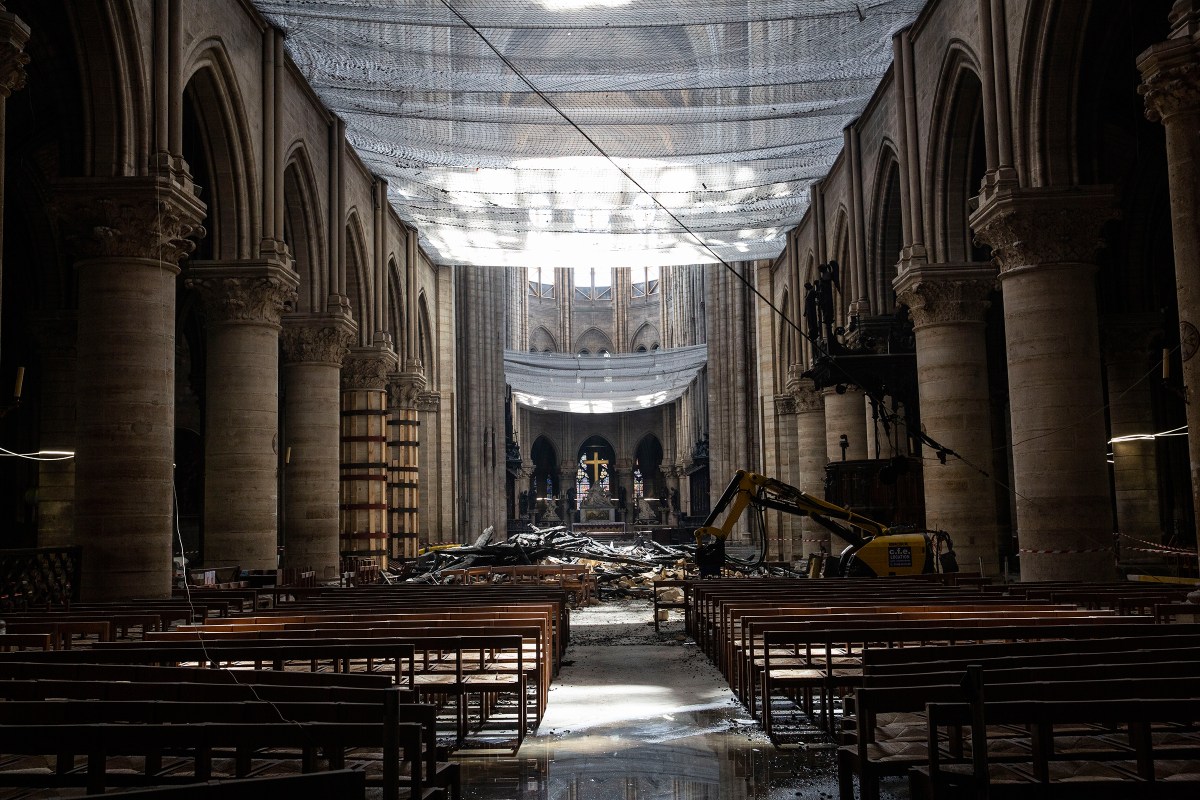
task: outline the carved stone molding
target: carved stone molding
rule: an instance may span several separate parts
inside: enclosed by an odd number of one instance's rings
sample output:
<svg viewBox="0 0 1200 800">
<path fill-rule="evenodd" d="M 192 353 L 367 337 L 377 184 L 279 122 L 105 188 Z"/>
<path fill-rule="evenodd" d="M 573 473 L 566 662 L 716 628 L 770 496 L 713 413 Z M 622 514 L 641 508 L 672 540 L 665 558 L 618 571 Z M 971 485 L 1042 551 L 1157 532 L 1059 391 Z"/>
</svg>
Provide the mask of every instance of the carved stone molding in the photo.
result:
<svg viewBox="0 0 1200 800">
<path fill-rule="evenodd" d="M 285 315 L 281 335 L 284 362 L 291 364 L 305 363 L 324 364 L 340 367 L 354 339 L 355 327 L 349 316 L 319 315 Z"/>
<path fill-rule="evenodd" d="M 195 262 L 189 269 L 185 284 L 200 296 L 206 316 L 211 323 L 254 323 L 280 326 L 284 313 L 294 305 L 299 283 L 298 276 L 283 264 L 273 260 L 251 262 Z"/>
<path fill-rule="evenodd" d="M 794 396 L 789 394 L 774 395 L 775 412 L 777 416 L 794 415 L 797 410 L 797 405 Z"/>
<path fill-rule="evenodd" d="M 440 412 L 440 406 L 441 396 L 439 392 L 422 392 L 417 395 L 416 406 L 418 411 L 427 412 Z M 528 469 L 524 465 L 522 469 L 526 478 L 533 474 L 533 466 L 530 462 Z"/>
<path fill-rule="evenodd" d="M 159 175 L 106 181 L 87 179 L 68 179 L 56 184 L 52 208 L 66 238 L 74 247 L 80 259 L 107 259 L 132 258 L 156 260 L 174 265 L 195 250 L 197 240 L 207 233 L 200 222 L 205 217 L 205 208 L 190 184 L 181 184 Z"/>
<path fill-rule="evenodd" d="M 394 373 L 388 376 L 388 386 L 390 405 L 401 408 L 417 408 L 420 395 L 426 390 L 426 381 L 423 372 L 405 370 L 407 371 Z"/>
<path fill-rule="evenodd" d="M 341 379 L 341 387 L 344 391 L 365 390 L 387 390 L 390 376 L 396 368 L 396 356 L 393 351 L 374 348 L 351 348 L 342 364 Z"/>
<path fill-rule="evenodd" d="M 1048 264 L 1093 264 L 1098 251 L 1106 245 L 1100 231 L 1104 225 L 1119 216 L 1110 187 L 1081 187 L 1072 189 L 1026 189 L 996 193 L 971 216 L 970 223 L 979 242 L 992 248 L 994 258 L 1002 273 L 1018 268 Z"/>
<path fill-rule="evenodd" d="M 30 62 L 30 56 L 23 51 L 30 35 L 30 28 L 17 16 L 4 10 L 0 4 L 0 97 L 6 98 L 26 85 L 25 65 Z"/>
<path fill-rule="evenodd" d="M 965 323 L 983 323 L 990 305 L 989 294 L 997 288 L 994 272 L 989 265 L 985 272 L 990 274 L 973 277 L 944 277 L 937 275 L 935 270 L 927 267 L 912 270 L 897 280 L 895 285 L 897 301 L 908 306 L 915 330 L 932 324 Z"/>
<path fill-rule="evenodd" d="M 1146 117 L 1153 122 L 1163 121 L 1178 113 L 1200 110 L 1200 63 L 1193 62 L 1173 66 L 1153 67 L 1154 71 L 1144 75 L 1143 83 L 1138 87 L 1139 94 L 1143 96 L 1146 107 Z M 1151 68 L 1148 63 L 1144 67 Z"/>
<path fill-rule="evenodd" d="M 793 395 L 795 404 L 795 413 L 800 413 L 823 412 L 824 408 L 824 397 L 822 392 L 817 390 L 810 385 L 801 384 L 793 391 Z"/>
</svg>

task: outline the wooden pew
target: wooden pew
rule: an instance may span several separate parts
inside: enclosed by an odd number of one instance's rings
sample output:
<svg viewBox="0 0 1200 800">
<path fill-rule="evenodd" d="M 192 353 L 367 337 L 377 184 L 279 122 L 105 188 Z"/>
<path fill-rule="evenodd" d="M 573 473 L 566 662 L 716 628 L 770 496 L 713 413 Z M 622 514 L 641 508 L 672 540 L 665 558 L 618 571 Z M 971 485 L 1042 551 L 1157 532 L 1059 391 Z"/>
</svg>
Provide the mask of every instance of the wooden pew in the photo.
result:
<svg viewBox="0 0 1200 800">
<path fill-rule="evenodd" d="M 104 797 L 129 798 L 136 800 L 260 800 L 273 797 L 329 797 L 341 800 L 366 800 L 365 774 L 355 770 L 335 770 L 326 772 L 278 777 L 207 781 L 201 784 L 110 792 L 105 793 Z"/>
</svg>

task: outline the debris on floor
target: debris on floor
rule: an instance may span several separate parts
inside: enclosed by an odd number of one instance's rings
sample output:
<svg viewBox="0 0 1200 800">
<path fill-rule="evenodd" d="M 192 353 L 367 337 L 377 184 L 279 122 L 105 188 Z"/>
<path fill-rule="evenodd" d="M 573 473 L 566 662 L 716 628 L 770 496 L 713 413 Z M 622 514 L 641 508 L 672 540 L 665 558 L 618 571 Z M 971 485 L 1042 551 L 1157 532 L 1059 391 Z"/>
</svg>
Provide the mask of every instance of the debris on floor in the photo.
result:
<svg viewBox="0 0 1200 800">
<path fill-rule="evenodd" d="M 668 545 L 657 542 L 644 535 L 638 535 L 630 542 L 598 539 L 578 533 L 560 525 L 511 535 L 507 540 L 496 541 L 490 526 L 473 544 L 433 548 L 397 569 L 385 571 L 387 582 L 400 581 L 441 584 L 461 581 L 464 569 L 547 564 L 580 564 L 589 566 L 596 579 L 601 598 L 649 596 L 654 580 L 696 578 L 695 545 Z M 794 571 L 775 565 L 765 566 L 759 553 L 743 559 L 727 553 L 727 569 L 749 575 L 796 575 Z M 670 603 L 683 599 L 679 589 L 665 589 L 663 599 Z M 674 599 L 665 597 L 666 592 L 674 592 Z M 496 582 L 505 578 L 497 574 Z"/>
</svg>

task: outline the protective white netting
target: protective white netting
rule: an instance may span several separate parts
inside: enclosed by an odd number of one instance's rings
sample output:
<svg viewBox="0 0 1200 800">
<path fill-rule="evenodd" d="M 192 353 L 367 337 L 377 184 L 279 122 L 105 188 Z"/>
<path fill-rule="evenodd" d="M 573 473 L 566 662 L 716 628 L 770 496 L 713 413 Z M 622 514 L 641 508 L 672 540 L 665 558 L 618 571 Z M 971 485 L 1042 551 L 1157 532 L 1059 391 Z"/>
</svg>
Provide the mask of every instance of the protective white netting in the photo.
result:
<svg viewBox="0 0 1200 800">
<path fill-rule="evenodd" d="M 612 413 L 655 407 L 672 401 L 681 396 L 696 378 L 708 359 L 706 344 L 681 348 L 604 356 L 598 355 L 579 356 L 555 353 L 528 353 L 506 349 L 504 358 L 506 379 L 518 404 L 538 409 L 579 413 Z"/>
<path fill-rule="evenodd" d="M 348 137 L 371 170 L 388 179 L 391 199 L 400 215 L 421 230 L 423 247 L 440 263 L 510 266 L 627 266 L 710 263 L 776 257 L 807 206 L 809 185 L 825 174 L 842 146 L 842 129 L 861 111 L 891 60 L 891 34 L 913 21 L 925 0 L 321 0 L 254 0 L 271 22 L 286 31 L 288 51 L 327 105 L 347 122 Z M 618 168 L 526 84 L 522 75 L 616 161 Z M 672 215 L 702 237 L 715 256 L 679 227 Z M 621 169 L 652 194 L 670 215 L 642 193 Z M 484 36 L 521 74 L 514 71 L 484 42 Z"/>
</svg>

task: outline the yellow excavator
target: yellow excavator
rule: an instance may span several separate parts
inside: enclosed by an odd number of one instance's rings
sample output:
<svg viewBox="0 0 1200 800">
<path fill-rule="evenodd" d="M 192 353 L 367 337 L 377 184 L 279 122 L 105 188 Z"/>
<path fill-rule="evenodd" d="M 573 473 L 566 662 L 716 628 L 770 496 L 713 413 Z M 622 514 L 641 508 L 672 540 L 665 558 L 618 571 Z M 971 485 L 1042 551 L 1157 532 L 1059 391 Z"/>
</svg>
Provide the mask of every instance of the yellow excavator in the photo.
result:
<svg viewBox="0 0 1200 800">
<path fill-rule="evenodd" d="M 745 511 L 753 507 L 759 514 L 768 509 L 810 518 L 849 543 L 838 559 L 836 572 L 839 577 L 905 576 L 937 572 L 958 572 L 952 540 L 944 531 L 917 531 L 911 526 L 888 526 L 845 508 L 816 497 L 776 479 L 743 470 L 738 470 L 702 526 L 695 533 L 697 548 L 696 562 L 702 577 L 717 576 L 726 562 L 725 541 Z"/>
</svg>

